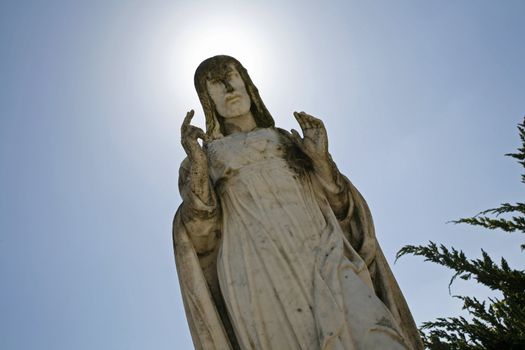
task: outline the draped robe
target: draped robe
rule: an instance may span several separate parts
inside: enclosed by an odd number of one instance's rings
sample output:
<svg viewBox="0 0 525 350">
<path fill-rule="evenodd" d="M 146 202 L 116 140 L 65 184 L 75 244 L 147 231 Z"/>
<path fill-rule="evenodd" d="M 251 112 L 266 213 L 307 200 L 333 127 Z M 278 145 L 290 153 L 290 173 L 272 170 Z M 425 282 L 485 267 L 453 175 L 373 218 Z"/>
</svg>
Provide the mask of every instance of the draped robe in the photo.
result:
<svg viewBox="0 0 525 350">
<path fill-rule="evenodd" d="M 361 195 L 347 179 L 336 171 L 336 177 L 347 197 L 348 204 L 343 215 L 335 215 L 326 193 L 333 190 L 314 175 L 314 171 L 293 166 L 287 158 L 291 142 L 275 128 L 265 128 L 246 133 L 237 133 L 214 141 L 207 145 L 211 181 L 217 197 L 217 204 L 202 203 L 184 188 L 188 162 L 183 162 L 181 173 L 183 206 L 192 203 L 190 210 L 179 209 L 175 217 L 173 235 L 176 261 L 183 299 L 195 347 L 202 349 L 422 349 L 421 340 L 407 305 L 377 242 L 369 209 Z M 191 238 L 211 237 L 213 243 L 208 251 L 197 252 Z"/>
</svg>

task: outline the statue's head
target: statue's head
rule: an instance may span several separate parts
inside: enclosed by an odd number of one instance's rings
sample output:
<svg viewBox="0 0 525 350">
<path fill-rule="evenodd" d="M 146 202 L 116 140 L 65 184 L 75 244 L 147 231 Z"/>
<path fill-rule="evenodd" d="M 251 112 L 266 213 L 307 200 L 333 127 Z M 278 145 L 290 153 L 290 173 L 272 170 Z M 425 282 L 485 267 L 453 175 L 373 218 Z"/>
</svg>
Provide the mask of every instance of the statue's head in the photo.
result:
<svg viewBox="0 0 525 350">
<path fill-rule="evenodd" d="M 253 116 L 258 127 L 269 127 L 274 126 L 274 121 L 261 99 L 257 89 L 251 80 L 245 68 L 235 58 L 223 55 L 219 55 L 207 59 L 200 64 L 195 72 L 194 81 L 195 87 L 203 108 L 206 120 L 206 133 L 213 139 L 225 136 L 224 119 L 230 117 L 230 114 L 249 108 Z M 213 86 L 218 82 L 224 83 L 226 89 L 234 89 L 238 91 L 239 95 L 239 102 L 233 106 L 226 106 L 222 104 L 217 105 L 212 98 L 213 90 Z M 249 101 L 245 96 L 249 97 Z"/>
</svg>

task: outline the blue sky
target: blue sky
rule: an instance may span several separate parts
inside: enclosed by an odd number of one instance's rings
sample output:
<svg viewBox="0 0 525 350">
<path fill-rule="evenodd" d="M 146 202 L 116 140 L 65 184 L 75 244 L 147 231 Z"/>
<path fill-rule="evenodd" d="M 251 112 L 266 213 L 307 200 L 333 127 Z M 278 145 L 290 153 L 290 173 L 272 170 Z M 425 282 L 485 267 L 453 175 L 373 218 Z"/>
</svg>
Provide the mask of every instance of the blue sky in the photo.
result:
<svg viewBox="0 0 525 350">
<path fill-rule="evenodd" d="M 179 290 L 171 244 L 171 220 L 180 200 L 177 188 L 178 167 L 184 156 L 179 140 L 179 128 L 187 109 L 196 109 L 195 123 L 203 126 L 203 115 L 193 87 L 193 71 L 202 60 L 216 54 L 231 54 L 247 67 L 278 127 L 297 128 L 291 112 L 301 110 L 322 118 L 327 126 L 331 152 L 341 171 L 351 179 L 368 201 L 375 219 L 377 235 L 390 262 L 403 244 L 418 244 L 432 240 L 461 248 L 475 258 L 482 247 L 495 257 L 505 255 L 514 266 L 523 268 L 522 237 L 445 223 L 502 203 L 523 200 L 519 166 L 504 155 L 520 145 L 516 127 L 525 113 L 525 21 L 525 4 L 521 1 L 316 1 L 187 2 L 153 1 L 3 1 L 0 5 L 0 187 L 0 349 L 192 349 Z M 417 322 L 458 314 L 460 304 L 448 294 L 447 285 L 451 272 L 409 256 L 392 266 Z M 493 294 L 473 283 L 458 282 L 452 286 L 452 294 L 470 293 L 483 297 Z"/>
</svg>

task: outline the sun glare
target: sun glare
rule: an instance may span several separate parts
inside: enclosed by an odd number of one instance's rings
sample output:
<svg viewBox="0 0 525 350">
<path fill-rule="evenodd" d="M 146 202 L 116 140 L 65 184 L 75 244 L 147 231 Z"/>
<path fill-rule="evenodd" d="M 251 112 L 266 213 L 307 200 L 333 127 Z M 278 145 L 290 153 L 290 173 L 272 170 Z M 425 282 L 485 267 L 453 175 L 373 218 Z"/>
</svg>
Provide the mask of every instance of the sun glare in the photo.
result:
<svg viewBox="0 0 525 350">
<path fill-rule="evenodd" d="M 199 20 L 199 25 L 188 24 L 179 34 L 175 49 L 174 70 L 179 79 L 182 78 L 186 82 L 193 79 L 193 74 L 199 63 L 211 56 L 223 54 L 235 57 L 248 69 L 252 78 L 267 77 L 271 72 L 270 68 L 274 66 L 270 60 L 272 50 L 269 44 L 269 38 L 255 31 L 255 25 L 238 19 L 221 16 L 219 21 L 218 17 Z"/>
</svg>

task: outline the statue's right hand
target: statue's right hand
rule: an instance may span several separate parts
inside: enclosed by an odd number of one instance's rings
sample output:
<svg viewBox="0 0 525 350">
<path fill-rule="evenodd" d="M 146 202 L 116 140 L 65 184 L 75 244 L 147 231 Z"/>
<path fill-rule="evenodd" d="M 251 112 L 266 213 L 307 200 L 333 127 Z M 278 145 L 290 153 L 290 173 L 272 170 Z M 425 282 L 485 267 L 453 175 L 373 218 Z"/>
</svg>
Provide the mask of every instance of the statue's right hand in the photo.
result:
<svg viewBox="0 0 525 350">
<path fill-rule="evenodd" d="M 208 137 L 203 130 L 191 124 L 191 121 L 194 115 L 194 111 L 190 110 L 186 115 L 181 127 L 181 142 L 190 162 L 191 170 L 188 175 L 189 185 L 190 190 L 194 194 L 204 203 L 213 203 L 214 199 L 214 193 L 210 186 L 210 182 L 208 174 L 207 161 L 207 157 L 203 147 L 199 144 L 198 139 L 200 139 L 204 142 L 208 142 Z"/>
<path fill-rule="evenodd" d="M 181 129 L 181 143 L 189 159 L 193 161 L 205 160 L 206 156 L 204 151 L 202 147 L 198 142 L 199 138 L 206 142 L 208 138 L 203 130 L 195 126 L 190 124 L 191 120 L 194 115 L 194 110 L 190 110 L 186 115 L 182 124 Z"/>
</svg>

